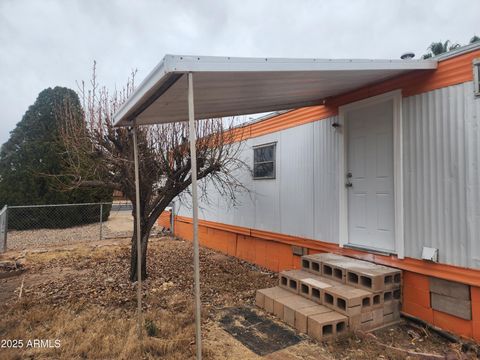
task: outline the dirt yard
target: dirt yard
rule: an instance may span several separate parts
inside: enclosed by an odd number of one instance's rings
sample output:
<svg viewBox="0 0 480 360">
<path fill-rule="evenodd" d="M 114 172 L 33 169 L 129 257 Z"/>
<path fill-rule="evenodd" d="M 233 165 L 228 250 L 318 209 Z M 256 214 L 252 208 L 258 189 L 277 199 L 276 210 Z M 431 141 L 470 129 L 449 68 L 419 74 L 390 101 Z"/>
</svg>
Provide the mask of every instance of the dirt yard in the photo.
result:
<svg viewBox="0 0 480 360">
<path fill-rule="evenodd" d="M 92 242 L 25 252 L 11 252 L 0 256 L 0 260 L 16 259 L 21 271 L 0 274 L 0 359 L 153 359 L 157 358 L 178 359 L 193 358 L 195 349 L 192 295 L 192 243 L 165 237 L 152 240 L 149 246 L 148 265 L 149 278 L 144 284 L 144 328 L 145 338 L 140 345 L 136 339 L 136 289 L 128 280 L 129 248 L 128 240 Z M 333 341 L 318 343 L 303 335 L 295 334 L 291 329 L 254 307 L 254 295 L 257 288 L 271 287 L 277 283 L 276 274 L 231 257 L 201 248 L 201 266 L 204 358 L 209 359 L 385 359 L 423 358 L 406 352 L 431 354 L 431 358 L 465 359 L 476 358 L 475 354 L 463 352 L 460 344 L 451 344 L 427 330 L 405 323 L 375 332 L 374 336 L 366 334 L 353 334 Z M 15 350 L 7 340 L 22 340 L 23 345 Z M 42 347 L 28 346 L 33 339 L 44 340 Z M 255 331 L 246 323 L 256 321 Z M 272 343 L 279 349 L 271 352 Z"/>
</svg>

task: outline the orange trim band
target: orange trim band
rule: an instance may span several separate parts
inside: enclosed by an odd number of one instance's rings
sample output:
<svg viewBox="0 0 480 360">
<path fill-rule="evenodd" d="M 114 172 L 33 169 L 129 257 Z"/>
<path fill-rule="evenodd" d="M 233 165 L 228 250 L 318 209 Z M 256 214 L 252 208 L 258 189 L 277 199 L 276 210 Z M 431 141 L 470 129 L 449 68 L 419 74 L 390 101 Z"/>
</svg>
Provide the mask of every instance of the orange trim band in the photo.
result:
<svg viewBox="0 0 480 360">
<path fill-rule="evenodd" d="M 436 70 L 429 70 L 415 71 L 402 75 L 337 96 L 327 99 L 325 105 L 302 108 L 296 109 L 268 119 L 236 129 L 235 140 L 245 140 L 312 122 L 328 118 L 338 114 L 338 107 L 353 102 L 401 88 L 403 96 L 407 97 L 473 80 L 472 60 L 480 56 L 480 50 L 467 53 L 439 62 Z"/>
<path fill-rule="evenodd" d="M 325 252 L 330 252 L 371 261 L 380 264 L 390 266 L 417 273 L 475 286 L 480 286 L 480 270 L 465 268 L 446 264 L 432 263 L 417 259 L 412 258 L 398 259 L 395 255 L 388 256 L 373 254 L 363 251 L 344 248 L 340 248 L 337 244 L 316 240 L 303 238 L 277 233 L 237 226 L 219 223 L 203 220 L 199 220 L 199 225 L 209 228 L 225 231 L 255 238 L 308 248 L 310 250 Z M 193 219 L 181 216 L 175 216 L 176 221 L 191 224 Z"/>
</svg>

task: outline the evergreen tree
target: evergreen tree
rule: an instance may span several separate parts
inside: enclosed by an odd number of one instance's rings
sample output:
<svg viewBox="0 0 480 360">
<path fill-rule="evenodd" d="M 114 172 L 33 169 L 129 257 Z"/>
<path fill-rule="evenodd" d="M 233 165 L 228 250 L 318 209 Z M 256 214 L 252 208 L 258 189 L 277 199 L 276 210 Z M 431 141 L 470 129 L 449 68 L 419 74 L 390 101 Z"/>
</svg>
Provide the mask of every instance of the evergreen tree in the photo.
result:
<svg viewBox="0 0 480 360">
<path fill-rule="evenodd" d="M 0 148 L 0 208 L 4 205 L 16 205 L 77 203 L 111 201 L 111 191 L 102 188 L 90 189 L 77 189 L 70 191 L 60 191 L 56 188 L 54 175 L 62 174 L 65 153 L 65 149 L 59 138 L 63 119 L 59 110 L 67 103 L 71 112 L 69 122 L 72 118 L 80 123 L 85 120 L 78 96 L 73 90 L 62 87 L 44 89 L 38 96 L 34 104 L 29 107 L 22 119 L 11 133 L 9 140 Z M 51 209 L 42 215 L 40 210 L 31 211 L 22 215 L 23 221 L 14 225 L 18 228 L 26 228 L 38 226 L 45 227 L 65 227 L 85 222 L 98 221 L 98 206 L 97 210 L 81 211 L 77 208 L 67 214 L 64 209 L 57 209 L 63 213 L 53 214 Z M 42 222 L 38 219 L 40 215 Z"/>
</svg>

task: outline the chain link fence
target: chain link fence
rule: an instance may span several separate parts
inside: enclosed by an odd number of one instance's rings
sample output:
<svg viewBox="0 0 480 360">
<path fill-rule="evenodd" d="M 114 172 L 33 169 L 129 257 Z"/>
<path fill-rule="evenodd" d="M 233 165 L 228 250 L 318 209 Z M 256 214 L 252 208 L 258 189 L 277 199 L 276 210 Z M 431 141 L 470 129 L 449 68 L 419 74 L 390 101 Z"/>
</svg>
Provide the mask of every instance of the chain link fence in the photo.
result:
<svg viewBox="0 0 480 360">
<path fill-rule="evenodd" d="M 7 230 L 7 206 L 4 206 L 2 210 L 0 210 L 0 252 L 2 252 L 6 251 Z"/>
<path fill-rule="evenodd" d="M 114 238 L 131 237 L 133 233 L 132 205 L 128 202 L 115 202 L 113 203 L 95 203 L 73 204 L 47 205 L 7 206 L 0 212 L 0 251 L 11 250 L 18 250 L 39 248 L 51 245 L 71 244 L 76 242 L 95 241 Z"/>
</svg>

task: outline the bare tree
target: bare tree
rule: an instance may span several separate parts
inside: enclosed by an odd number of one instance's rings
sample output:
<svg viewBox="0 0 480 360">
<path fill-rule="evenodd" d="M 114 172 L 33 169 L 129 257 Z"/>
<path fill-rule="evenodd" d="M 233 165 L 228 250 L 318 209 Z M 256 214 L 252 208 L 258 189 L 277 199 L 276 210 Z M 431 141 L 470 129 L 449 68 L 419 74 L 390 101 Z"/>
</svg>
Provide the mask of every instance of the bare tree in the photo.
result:
<svg viewBox="0 0 480 360">
<path fill-rule="evenodd" d="M 92 80 L 87 90 L 84 82 L 80 87 L 80 96 L 83 101 L 85 119 L 80 124 L 76 121 L 67 121 L 72 118 L 68 103 L 63 105 L 61 112 L 66 124 L 62 129 L 61 138 L 67 149 L 64 158 L 69 170 L 58 179 L 63 187 L 105 187 L 121 191 L 136 207 L 133 153 L 133 142 L 128 128 L 115 128 L 113 122 L 113 114 L 134 90 L 134 71 L 123 90 L 110 94 L 106 88 L 98 85 L 96 77 L 96 67 L 94 63 Z M 138 140 L 140 180 L 140 207 L 142 270 L 142 278 L 146 278 L 146 258 L 148 242 L 151 230 L 160 215 L 174 198 L 188 194 L 191 183 L 191 161 L 188 140 L 188 123 L 182 122 L 143 127 L 139 127 L 137 132 Z M 196 148 L 197 154 L 198 174 L 200 193 L 208 202 L 208 194 L 206 187 L 212 188 L 235 204 L 237 192 L 246 190 L 235 175 L 239 169 L 248 166 L 238 157 L 242 144 L 241 128 L 233 128 L 233 121 L 228 126 L 223 119 L 209 119 L 196 122 L 197 139 Z M 134 232 L 131 244 L 130 281 L 137 281 L 137 257 L 136 234 L 138 230 L 134 221 Z M 137 214 L 133 210 L 134 220 Z"/>
</svg>

